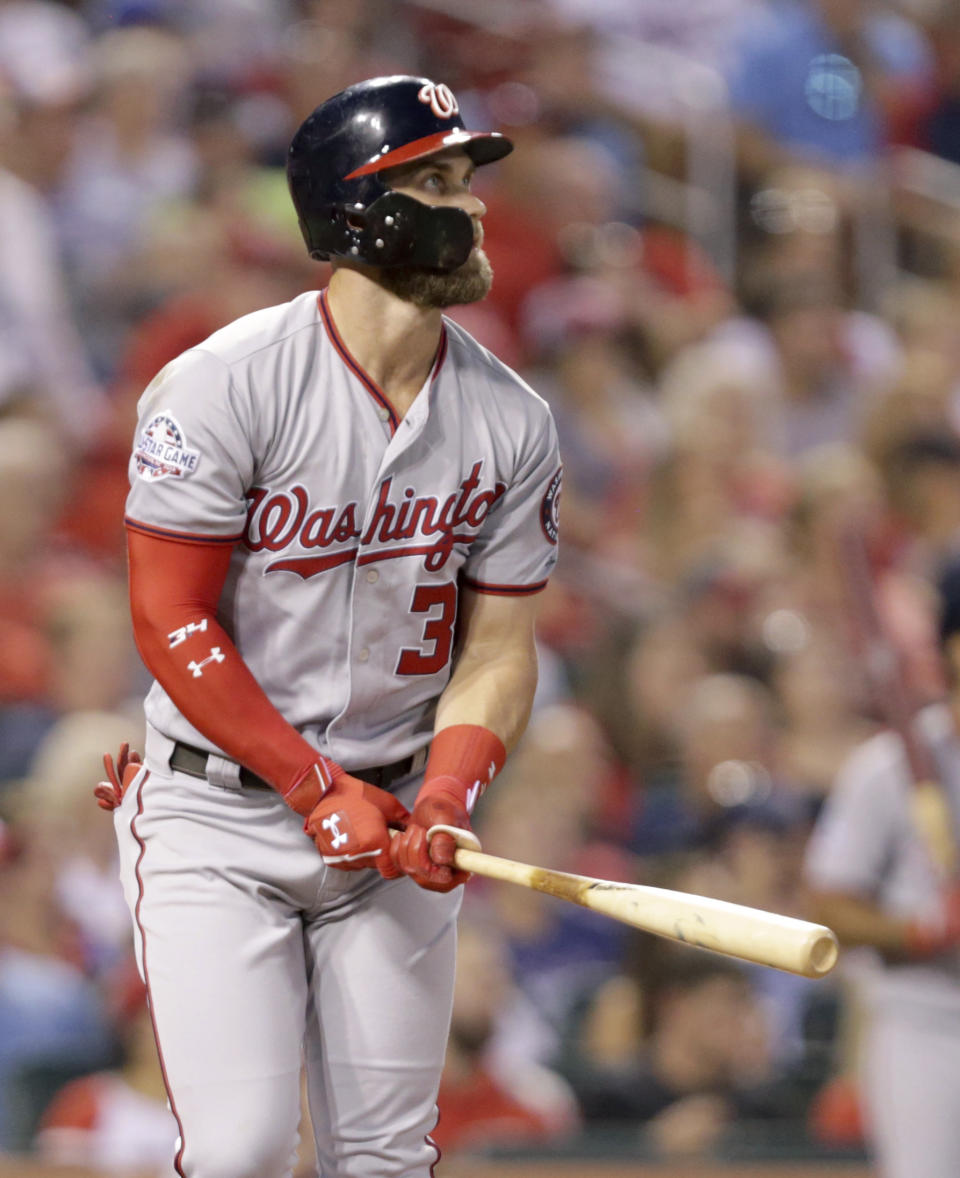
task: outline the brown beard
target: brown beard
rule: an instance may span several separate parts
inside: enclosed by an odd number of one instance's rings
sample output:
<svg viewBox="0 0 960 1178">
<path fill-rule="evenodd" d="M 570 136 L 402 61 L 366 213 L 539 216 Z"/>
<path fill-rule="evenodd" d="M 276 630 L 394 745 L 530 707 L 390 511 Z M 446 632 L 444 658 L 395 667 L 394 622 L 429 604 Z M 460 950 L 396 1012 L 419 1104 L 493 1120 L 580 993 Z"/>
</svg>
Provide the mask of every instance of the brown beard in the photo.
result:
<svg viewBox="0 0 960 1178">
<path fill-rule="evenodd" d="M 442 308 L 473 303 L 486 297 L 492 285 L 493 273 L 489 260 L 481 248 L 475 247 L 465 263 L 453 271 L 446 273 L 417 268 L 384 269 L 379 272 L 378 281 L 383 288 L 396 296 L 421 308 Z"/>
</svg>

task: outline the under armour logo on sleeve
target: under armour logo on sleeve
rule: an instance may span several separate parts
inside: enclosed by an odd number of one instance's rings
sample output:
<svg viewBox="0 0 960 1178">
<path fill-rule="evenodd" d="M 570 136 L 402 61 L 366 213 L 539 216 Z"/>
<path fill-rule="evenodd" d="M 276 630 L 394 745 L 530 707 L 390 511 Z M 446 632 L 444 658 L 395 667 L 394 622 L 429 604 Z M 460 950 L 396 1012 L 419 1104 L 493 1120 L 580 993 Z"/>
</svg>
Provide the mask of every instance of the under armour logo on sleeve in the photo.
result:
<svg viewBox="0 0 960 1178">
<path fill-rule="evenodd" d="M 226 657 L 221 651 L 219 645 L 211 648 L 210 655 L 206 658 L 200 661 L 192 660 L 187 665 L 194 678 L 202 677 L 204 667 L 211 663 L 222 663 Z"/>
</svg>

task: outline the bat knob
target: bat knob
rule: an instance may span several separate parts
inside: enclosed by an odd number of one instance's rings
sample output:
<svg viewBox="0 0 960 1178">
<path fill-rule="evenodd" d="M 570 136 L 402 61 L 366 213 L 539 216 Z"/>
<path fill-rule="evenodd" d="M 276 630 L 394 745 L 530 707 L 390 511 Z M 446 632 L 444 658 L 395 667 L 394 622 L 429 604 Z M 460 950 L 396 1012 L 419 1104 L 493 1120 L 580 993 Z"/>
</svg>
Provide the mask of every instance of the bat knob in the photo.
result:
<svg viewBox="0 0 960 1178">
<path fill-rule="evenodd" d="M 427 831 L 428 845 L 436 833 L 445 833 L 451 835 L 459 848 L 477 851 L 481 851 L 481 844 L 479 838 L 471 831 L 463 828 L 445 824 L 433 824 Z"/>
<path fill-rule="evenodd" d="M 828 928 L 821 926 L 818 935 L 809 946 L 809 968 L 806 972 L 809 977 L 822 977 L 833 969 L 837 961 L 839 953 L 839 945 L 836 935 Z"/>
</svg>

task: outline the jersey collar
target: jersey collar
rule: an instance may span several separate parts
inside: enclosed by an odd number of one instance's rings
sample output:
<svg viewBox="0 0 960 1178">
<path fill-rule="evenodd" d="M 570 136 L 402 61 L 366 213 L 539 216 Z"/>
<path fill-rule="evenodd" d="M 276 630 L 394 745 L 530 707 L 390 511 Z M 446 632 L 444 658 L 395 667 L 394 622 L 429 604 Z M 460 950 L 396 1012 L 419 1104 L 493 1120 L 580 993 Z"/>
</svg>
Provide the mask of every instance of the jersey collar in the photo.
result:
<svg viewBox="0 0 960 1178">
<path fill-rule="evenodd" d="M 350 353 L 340 335 L 332 318 L 324 289 L 319 295 L 317 300 L 320 316 L 330 341 L 345 364 L 354 374 L 381 409 L 389 413 L 387 419 L 392 437 L 401 421 L 387 395 L 366 372 Z M 439 373 L 447 353 L 447 337 L 446 326 L 442 324 L 440 339 L 427 383 L 432 383 Z"/>
</svg>

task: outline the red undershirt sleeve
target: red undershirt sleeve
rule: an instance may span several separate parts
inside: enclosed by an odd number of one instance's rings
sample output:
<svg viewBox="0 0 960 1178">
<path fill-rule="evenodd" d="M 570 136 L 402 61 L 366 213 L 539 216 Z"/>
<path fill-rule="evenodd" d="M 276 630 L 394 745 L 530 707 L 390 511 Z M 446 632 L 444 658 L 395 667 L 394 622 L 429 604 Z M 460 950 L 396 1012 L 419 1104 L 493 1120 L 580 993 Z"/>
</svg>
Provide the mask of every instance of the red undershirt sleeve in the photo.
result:
<svg viewBox="0 0 960 1178">
<path fill-rule="evenodd" d="M 128 529 L 129 582 L 134 637 L 143 661 L 186 719 L 225 754 L 271 784 L 299 812 L 307 814 L 340 767 L 321 757 L 271 703 L 216 616 L 231 557 L 232 544 L 170 539 Z M 302 797 L 305 781 L 315 781 L 317 764 L 323 781 L 311 786 L 310 797 Z M 203 663 L 201 675 L 195 675 L 190 664 Z M 220 656 L 204 663 L 216 647 Z"/>
</svg>

